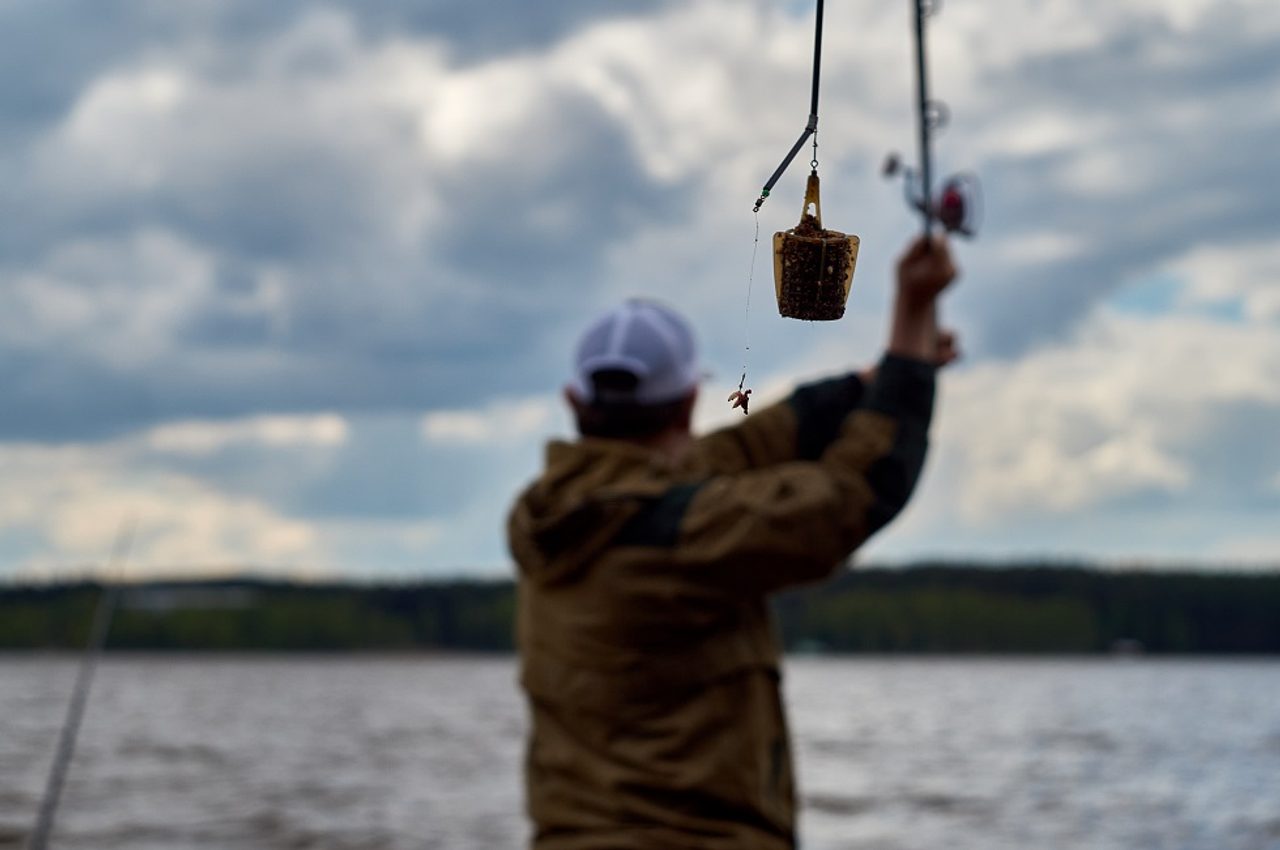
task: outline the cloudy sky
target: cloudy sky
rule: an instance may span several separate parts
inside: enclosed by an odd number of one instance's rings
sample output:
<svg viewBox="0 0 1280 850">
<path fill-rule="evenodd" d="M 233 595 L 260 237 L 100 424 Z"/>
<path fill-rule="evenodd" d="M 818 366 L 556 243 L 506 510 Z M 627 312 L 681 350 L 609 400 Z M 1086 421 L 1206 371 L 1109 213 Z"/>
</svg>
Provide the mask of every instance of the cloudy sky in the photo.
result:
<svg viewBox="0 0 1280 850">
<path fill-rule="evenodd" d="M 103 561 L 122 522 L 139 526 L 129 569 L 134 575 L 241 571 L 390 578 L 511 572 L 500 529 L 510 498 L 537 470 L 543 441 L 569 431 L 558 397 L 576 332 L 600 309 L 636 292 L 667 299 L 695 320 L 711 377 L 699 417 L 706 428 L 733 420 L 721 399 L 737 383 L 747 339 L 756 398 L 782 397 L 790 383 L 868 362 L 882 346 L 892 263 L 916 223 L 878 167 L 887 151 L 912 149 L 910 3 L 828 2 L 820 148 L 825 223 L 863 238 L 849 316 L 821 326 L 776 317 L 764 251 L 745 322 L 757 190 L 805 123 L 813 5 L 797 0 L 475 3 L 464 0 L 182 0 L 5 0 L 0 8 L 0 578 L 77 574 Z M 867 550 L 867 558 L 1081 556 L 1125 561 L 1280 562 L 1280 7 L 1267 0 L 948 0 L 930 28 L 933 87 L 953 115 L 937 146 L 940 169 L 981 174 L 985 209 L 982 238 L 956 247 L 965 276 L 944 307 L 968 355 L 945 376 L 929 465 L 915 504 Z M 759 218 L 763 239 L 797 219 L 805 170 L 794 165 Z"/>
</svg>

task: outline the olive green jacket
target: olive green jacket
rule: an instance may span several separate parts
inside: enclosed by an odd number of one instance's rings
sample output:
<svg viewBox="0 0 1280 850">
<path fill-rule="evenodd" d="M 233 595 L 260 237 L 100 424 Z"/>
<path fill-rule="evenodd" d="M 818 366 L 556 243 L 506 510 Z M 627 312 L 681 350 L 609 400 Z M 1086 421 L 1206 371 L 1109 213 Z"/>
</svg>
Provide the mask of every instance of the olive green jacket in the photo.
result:
<svg viewBox="0 0 1280 850">
<path fill-rule="evenodd" d="M 593 439 L 549 444 L 544 474 L 519 497 L 509 519 L 509 542 L 520 571 L 518 630 L 522 685 L 528 695 L 532 728 L 526 764 L 527 801 L 537 850 L 647 850 L 659 848 L 777 849 L 794 847 L 795 804 L 788 736 L 779 693 L 779 651 L 766 603 L 771 592 L 827 576 L 905 504 L 922 467 L 935 387 L 931 365 L 889 356 L 868 388 L 854 375 L 800 388 L 785 402 L 750 415 L 740 425 L 705 436 L 677 463 L 630 442 Z"/>
</svg>

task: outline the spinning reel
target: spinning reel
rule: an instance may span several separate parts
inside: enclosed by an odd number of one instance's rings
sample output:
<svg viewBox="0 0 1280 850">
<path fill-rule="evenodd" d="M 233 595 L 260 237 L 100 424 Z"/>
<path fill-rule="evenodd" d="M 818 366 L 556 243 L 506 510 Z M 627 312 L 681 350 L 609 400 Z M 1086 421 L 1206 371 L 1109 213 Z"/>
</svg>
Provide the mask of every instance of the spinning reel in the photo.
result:
<svg viewBox="0 0 1280 850">
<path fill-rule="evenodd" d="M 946 232 L 969 238 L 976 236 L 982 219 L 982 204 L 981 185 L 976 175 L 970 172 L 959 173 L 946 179 L 941 188 L 927 204 L 919 172 L 903 165 L 897 154 L 890 154 L 883 165 L 882 176 L 891 179 L 901 175 L 904 182 L 904 193 L 908 206 L 937 221 Z"/>
<path fill-rule="evenodd" d="M 981 189 L 976 175 L 968 172 L 948 177 L 935 196 L 932 186 L 932 135 L 943 129 L 949 120 L 949 111 L 943 103 L 929 98 L 924 31 L 924 21 L 940 9 L 940 0 L 915 0 L 915 38 L 917 73 L 917 92 L 916 103 L 918 119 L 920 164 L 918 169 L 904 166 L 898 154 L 889 154 L 881 171 L 885 177 L 893 178 L 901 174 L 904 179 L 904 190 L 908 206 L 920 212 L 924 220 L 924 234 L 928 236 L 935 220 L 949 233 L 971 238 L 976 234 L 981 218 Z"/>
</svg>

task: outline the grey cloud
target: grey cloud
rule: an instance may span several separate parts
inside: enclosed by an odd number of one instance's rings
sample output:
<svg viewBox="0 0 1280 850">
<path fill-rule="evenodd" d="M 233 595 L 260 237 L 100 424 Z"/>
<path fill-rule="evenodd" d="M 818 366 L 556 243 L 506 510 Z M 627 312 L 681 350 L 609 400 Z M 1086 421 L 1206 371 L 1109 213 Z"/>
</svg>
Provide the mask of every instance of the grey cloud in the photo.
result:
<svg viewBox="0 0 1280 850">
<path fill-rule="evenodd" d="M 53 352 L 38 354 L 9 351 L 0 348 L 0 437 L 4 439 L 61 441 L 74 441 L 88 436 L 99 437 L 123 432 L 156 416 L 155 395 L 146 384 L 117 374 L 93 361 Z"/>
<path fill-rule="evenodd" d="M 595 104 L 566 95 L 550 101 L 543 117 L 510 145 L 510 156 L 443 174 L 414 155 L 410 128 L 330 126 L 327 112 L 301 109 L 294 115 L 278 93 L 241 102 L 215 93 L 198 101 L 206 110 L 180 115 L 154 143 L 155 162 L 166 178 L 147 189 L 121 186 L 91 172 L 53 194 L 35 176 L 19 182 L 6 217 L 18 223 L 0 238 L 0 301 L 10 278 L 46 267 L 49 254 L 73 239 L 109 245 L 147 228 L 167 231 L 214 262 L 216 283 L 186 306 L 167 351 L 141 366 L 122 368 L 102 361 L 89 340 L 49 340 L 43 355 L 26 358 L 0 340 L 4 385 L 18 408 L 0 419 L 0 435 L 33 439 L 100 437 L 167 418 L 238 415 L 263 410 L 406 410 L 471 404 L 492 394 L 522 390 L 539 376 L 538 362 L 526 354 L 544 349 L 547 319 L 591 284 L 613 236 L 627 227 L 680 212 L 688 193 L 650 184 L 623 130 Z M 399 217 L 417 192 L 434 192 L 451 210 L 445 225 L 408 248 L 394 240 Z M 254 303 L 271 273 L 286 280 L 275 299 Z M 569 230 L 537 224 L 549 214 L 573 225 Z M 103 319 L 92 336 L 120 333 Z M 149 280 L 138 287 L 163 292 L 166 280 Z M 91 275 L 78 286 L 97 286 Z"/>
<path fill-rule="evenodd" d="M 566 274 L 581 278 L 590 273 L 603 245 L 631 228 L 672 216 L 686 200 L 687 191 L 655 183 L 639 168 L 637 156 L 625 132 L 594 103 L 580 97 L 557 97 L 538 127 L 522 138 L 508 140 L 513 149 L 510 161 L 452 176 L 442 187 L 442 195 L 466 204 L 439 235 L 443 260 L 482 279 L 547 289 L 564 284 Z M 543 152 L 534 158 L 521 151 L 534 144 Z"/>
<path fill-rule="evenodd" d="M 422 439 L 419 415 L 405 414 L 356 417 L 350 420 L 347 438 L 341 445 L 299 446 L 246 443 L 231 444 L 208 454 L 185 454 L 151 450 L 134 454 L 132 468 L 179 474 L 199 480 L 222 494 L 265 502 L 285 515 L 319 523 L 374 520 L 400 524 L 443 519 L 482 506 L 493 511 L 495 535 L 506 504 L 491 504 L 493 493 L 511 494 L 521 479 L 533 471 L 537 449 L 528 440 L 504 444 L 429 444 Z"/>
<path fill-rule="evenodd" d="M 670 0 L 628 0 L 622 3 L 601 3 L 596 0 L 571 0 L 555 3 L 476 3 L 469 0 L 433 0 L 409 4 L 392 0 L 378 0 L 372 3 L 362 3 L 362 22 L 370 31 L 381 34 L 402 32 L 425 33 L 448 33 L 451 42 L 460 46 L 471 56 L 485 57 L 504 52 L 525 49 L 548 43 L 597 20 L 634 15 L 646 15 L 673 4 Z"/>
<path fill-rule="evenodd" d="M 1083 257 L 995 273 L 962 296 L 970 326 L 980 329 L 976 352 L 1008 357 L 1062 337 L 1099 301 L 1132 277 L 1154 271 L 1160 263 L 1199 244 L 1238 244 L 1269 237 L 1280 218 L 1280 198 L 1271 188 L 1280 176 L 1273 153 L 1280 126 L 1280 114 L 1269 95 L 1280 82 L 1280 56 L 1271 40 L 1253 34 L 1239 14 L 1226 5 L 1205 29 L 1179 33 L 1148 19 L 1137 20 L 1101 47 L 1037 57 L 981 81 L 992 97 L 985 109 L 992 115 L 1010 108 L 1032 111 L 1049 107 L 1057 114 L 1107 126 L 1106 136 L 1089 149 L 997 157 L 977 165 L 986 189 L 987 234 L 1012 241 L 1049 230 L 1083 242 Z M 1139 179 L 1137 188 L 1085 189 L 1067 178 L 1081 153 L 1104 152 L 1127 158 Z M 1189 132 L 1178 117 L 1190 105 L 1207 116 Z M 981 123 L 985 110 L 957 115 L 956 124 Z"/>
<path fill-rule="evenodd" d="M 1280 489 L 1276 485 L 1280 469 L 1280 441 L 1275 440 L 1280 427 L 1280 405 L 1237 401 L 1212 405 L 1197 413 L 1196 440 L 1177 447 L 1193 466 L 1194 491 L 1184 494 L 1181 500 L 1185 505 L 1198 505 L 1220 511 L 1280 510 Z"/>
<path fill-rule="evenodd" d="M 48 119 L 60 113 L 81 88 L 103 68 L 134 61 L 144 50 L 207 40 L 244 50 L 292 25 L 299 17 L 322 7 L 352 14 L 368 37 L 378 39 L 404 35 L 437 37 L 451 47 L 459 59 L 481 59 L 497 53 L 543 46 L 593 22 L 616 17 L 648 14 L 672 3 L 668 0 L 630 0 L 624 3 L 600 3 L 593 0 L 569 0 L 552 4 L 515 2 L 477 3 L 466 0 L 347 0 L 319 6 L 309 0 L 277 0 L 267 4 L 252 0 L 188 0 L 179 4 L 147 0 L 32 0 L 4 4 L 0 11 L 0 104 L 7 119 L 5 130 L 14 128 L 15 118 Z"/>
<path fill-rule="evenodd" d="M 1258 164 L 1266 161 L 1275 136 L 1260 126 L 1229 140 L 1220 136 L 1204 146 L 1229 145 L 1231 155 L 1193 166 L 1173 156 L 1167 160 L 1167 181 L 1148 192 L 1105 200 L 1048 198 L 1033 181 L 1047 172 L 1025 163 L 1008 170 L 997 165 L 984 175 L 993 186 L 1027 186 L 1023 195 L 998 194 L 987 203 L 1007 202 L 1010 206 L 987 222 L 993 231 L 1005 224 L 1010 242 L 1051 229 L 1082 242 L 1084 252 L 1078 257 L 998 273 L 965 291 L 967 314 L 972 326 L 981 329 L 983 352 L 1006 358 L 1048 342 L 1056 341 L 1071 330 L 1098 302 L 1132 278 L 1157 271 L 1161 264 L 1199 245 L 1245 245 L 1268 237 L 1280 217 L 1280 199 L 1259 179 Z M 1010 170 L 1024 174 L 1024 179 L 1005 177 Z M 1050 173 L 1055 163 L 1043 164 Z"/>
<path fill-rule="evenodd" d="M 220 492 L 262 500 L 289 515 L 320 521 L 339 519 L 383 519 L 391 521 L 415 521 L 448 512 L 476 496 L 475 459 L 454 451 L 434 449 L 422 441 L 416 415 L 359 417 L 350 422 L 347 440 L 340 445 L 300 446 L 242 443 L 226 446 L 210 454 L 189 455 L 158 452 L 143 454 L 135 463 L 164 471 L 177 472 L 208 482 Z"/>
<path fill-rule="evenodd" d="M 1024 97 L 1046 96 L 1063 106 L 1086 112 L 1120 104 L 1137 125 L 1146 117 L 1156 116 L 1172 102 L 1234 95 L 1251 88 L 1260 96 L 1270 89 L 1280 66 L 1273 37 L 1255 26 L 1246 8 L 1223 2 L 1194 29 L 1175 29 L 1164 19 L 1150 15 L 1132 18 L 1127 29 L 1114 33 L 1099 47 L 1031 58 L 1020 66 L 1012 83 L 1021 86 Z"/>
<path fill-rule="evenodd" d="M 549 97 L 540 116 L 496 158 L 478 159 L 442 174 L 412 154 L 412 127 L 356 127 L 279 99 L 210 101 L 203 113 L 189 115 L 158 155 L 168 179 L 146 190 L 127 190 L 92 181 L 59 195 L 28 172 L 44 136 L 23 123 L 26 143 L 0 160 L 11 194 L 0 197 L 0 303 L 9 277 L 45 267 L 50 253 L 72 239 L 117 240 L 148 226 L 171 231 L 214 263 L 215 284 L 186 305 L 166 352 L 140 367 L 112 367 L 79 340 L 49 340 L 43 351 L 17 350 L 0 339 L 0 384 L 15 404 L 0 417 L 0 436 L 48 439 L 102 436 L 168 418 L 233 416 L 263 410 L 403 411 L 472 405 L 488 397 L 555 385 L 560 379 L 565 315 L 597 287 L 606 259 L 624 234 L 686 219 L 704 186 L 696 179 L 676 189 L 649 178 L 624 128 L 592 101 L 562 93 Z M 1226 23 L 1204 33 L 1182 34 L 1135 25 L 1103 49 L 1036 59 L 988 81 L 991 111 L 1051 105 L 1065 113 L 1110 119 L 1136 111 L 1135 121 L 1115 121 L 1106 143 L 1154 157 L 1161 178 L 1137 191 L 1086 193 L 1062 182 L 1078 152 L 998 157 L 975 163 L 987 186 L 987 237 L 975 249 L 974 278 L 956 295 L 956 308 L 975 355 L 1011 356 L 1063 334 L 1122 281 L 1196 242 L 1256 239 L 1280 216 L 1280 199 L 1257 171 L 1272 166 L 1276 118 L 1258 110 L 1162 148 L 1146 142 L 1169 127 L 1159 122 L 1163 107 L 1189 97 L 1229 92 L 1231 79 L 1274 86 L 1280 61 Z M 44 133 L 98 74 L 160 51 L 217 84 L 256 73 L 252 56 L 315 5 L 298 2 L 163 4 L 109 3 L 100 46 L 28 90 L 11 81 L 0 88 L 0 103 L 40 102 Z M 505 9 L 460 2 L 408 5 L 379 1 L 344 5 L 364 39 L 428 37 L 450 45 L 457 61 L 544 44 L 601 15 L 644 14 L 667 4 L 522 4 Z M 1077 260 L 1027 269 L 982 262 L 985 243 L 1049 230 L 1079 238 L 1087 252 Z M 88 18 L 81 3 L 9 6 L 7 23 L 39 25 L 32 42 L 49 42 L 65 31 L 73 47 Z M 451 210 L 448 220 L 407 247 L 390 237 L 418 192 L 431 193 Z M 1148 73 L 1152 52 L 1172 45 L 1204 76 Z M 803 346 L 804 333 L 767 325 L 759 339 Z M 711 332 L 714 346 L 737 345 L 736 319 L 726 319 Z M 181 47 L 199 39 L 216 44 L 220 65 Z M 983 109 L 957 104 L 956 130 L 984 119 Z M 321 54 L 287 73 L 325 74 Z M 882 274 L 870 250 L 860 279 Z M 768 272 L 763 262 L 756 282 L 764 304 Z M 273 302 L 267 295 L 272 274 L 283 280 Z"/>
</svg>

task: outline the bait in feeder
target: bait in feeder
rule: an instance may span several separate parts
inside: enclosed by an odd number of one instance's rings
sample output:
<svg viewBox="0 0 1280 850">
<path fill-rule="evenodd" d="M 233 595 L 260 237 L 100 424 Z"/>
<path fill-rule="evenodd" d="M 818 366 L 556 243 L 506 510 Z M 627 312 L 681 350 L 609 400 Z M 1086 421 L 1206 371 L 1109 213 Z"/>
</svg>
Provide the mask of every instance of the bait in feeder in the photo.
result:
<svg viewBox="0 0 1280 850">
<path fill-rule="evenodd" d="M 854 272 L 860 240 L 858 236 L 824 229 L 822 225 L 818 177 L 815 170 L 808 178 L 801 220 L 795 228 L 775 234 L 773 239 L 775 284 L 779 314 L 785 317 L 814 321 L 838 320 L 844 314 Z"/>
</svg>

